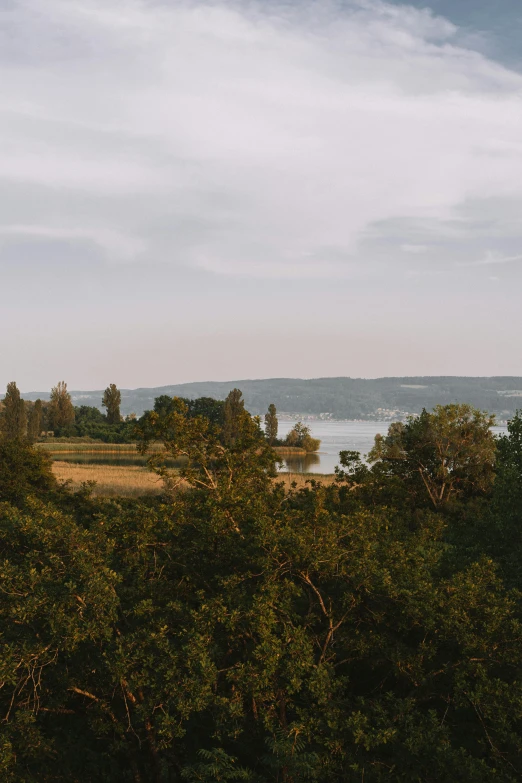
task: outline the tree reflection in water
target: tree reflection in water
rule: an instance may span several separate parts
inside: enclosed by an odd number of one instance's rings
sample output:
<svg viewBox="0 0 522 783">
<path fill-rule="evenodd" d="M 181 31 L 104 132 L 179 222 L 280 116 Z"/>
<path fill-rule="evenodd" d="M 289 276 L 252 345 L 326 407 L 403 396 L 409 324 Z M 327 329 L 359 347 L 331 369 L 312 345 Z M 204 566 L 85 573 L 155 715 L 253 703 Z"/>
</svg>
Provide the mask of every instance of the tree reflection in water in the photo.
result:
<svg viewBox="0 0 522 783">
<path fill-rule="evenodd" d="M 282 470 L 286 472 L 297 473 L 306 473 L 310 472 L 311 467 L 320 463 L 320 455 L 316 453 L 310 453 L 306 454 L 298 454 L 285 456 L 283 461 L 284 463 Z"/>
</svg>

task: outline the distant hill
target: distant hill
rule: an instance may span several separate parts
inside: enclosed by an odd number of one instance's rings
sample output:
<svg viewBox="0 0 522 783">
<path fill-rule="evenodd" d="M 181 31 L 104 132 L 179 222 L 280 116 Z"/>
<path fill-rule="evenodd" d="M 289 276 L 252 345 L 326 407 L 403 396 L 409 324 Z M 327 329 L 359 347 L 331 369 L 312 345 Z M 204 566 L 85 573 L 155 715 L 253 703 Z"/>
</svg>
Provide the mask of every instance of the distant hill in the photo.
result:
<svg viewBox="0 0 522 783">
<path fill-rule="evenodd" d="M 163 394 L 193 398 L 204 396 L 224 399 L 232 388 L 242 389 L 247 409 L 253 413 L 263 414 L 273 401 L 279 413 L 298 414 L 309 416 L 327 416 L 338 419 L 369 419 L 396 418 L 408 413 L 419 413 L 424 406 L 429 409 L 436 405 L 454 402 L 467 402 L 476 407 L 496 414 L 499 419 L 509 418 L 517 408 L 522 408 L 522 377 L 414 377 L 363 379 L 341 377 L 335 378 L 300 379 L 280 378 L 256 380 L 240 380 L 225 382 L 200 382 L 122 391 L 122 414 L 134 412 L 138 415 L 152 407 L 156 397 Z M 74 404 L 101 407 L 102 390 L 90 391 L 71 391 Z M 26 400 L 49 399 L 49 392 L 35 392 L 22 395 Z"/>
</svg>

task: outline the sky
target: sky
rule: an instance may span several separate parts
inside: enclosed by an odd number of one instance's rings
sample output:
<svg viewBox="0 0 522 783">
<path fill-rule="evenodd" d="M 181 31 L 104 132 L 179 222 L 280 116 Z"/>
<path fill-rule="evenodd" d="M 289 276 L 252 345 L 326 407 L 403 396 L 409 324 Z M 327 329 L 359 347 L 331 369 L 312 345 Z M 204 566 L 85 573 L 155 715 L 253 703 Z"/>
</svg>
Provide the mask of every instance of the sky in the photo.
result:
<svg viewBox="0 0 522 783">
<path fill-rule="evenodd" d="M 278 377 L 445 375 L 522 375 L 522 53 L 522 6 L 518 0 L 428 0 L 410 5 L 372 0 L 243 0 L 0 0 L 0 389 L 14 379 L 23 391 L 46 390 L 63 378 L 72 389 L 154 386 L 202 380 Z"/>
</svg>

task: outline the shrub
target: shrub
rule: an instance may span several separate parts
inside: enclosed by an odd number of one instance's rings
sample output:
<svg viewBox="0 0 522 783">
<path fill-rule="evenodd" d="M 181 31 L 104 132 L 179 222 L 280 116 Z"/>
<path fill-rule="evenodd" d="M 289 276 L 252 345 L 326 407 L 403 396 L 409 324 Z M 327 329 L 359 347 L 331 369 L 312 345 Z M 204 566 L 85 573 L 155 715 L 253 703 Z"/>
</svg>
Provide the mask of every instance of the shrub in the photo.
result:
<svg viewBox="0 0 522 783">
<path fill-rule="evenodd" d="M 26 441 L 1 438 L 0 443 L 0 501 L 6 501 L 18 503 L 29 495 L 45 493 L 58 486 L 52 472 L 51 459 L 48 454 L 34 448 Z"/>
</svg>

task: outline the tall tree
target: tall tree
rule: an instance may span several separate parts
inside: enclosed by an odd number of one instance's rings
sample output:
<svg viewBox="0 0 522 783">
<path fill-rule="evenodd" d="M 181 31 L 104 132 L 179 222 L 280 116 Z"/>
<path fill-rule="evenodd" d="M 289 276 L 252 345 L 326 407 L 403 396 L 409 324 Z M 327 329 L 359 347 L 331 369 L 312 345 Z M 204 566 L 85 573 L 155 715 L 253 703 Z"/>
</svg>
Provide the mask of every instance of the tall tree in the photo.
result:
<svg viewBox="0 0 522 783">
<path fill-rule="evenodd" d="M 44 433 L 50 429 L 49 420 L 49 408 L 50 404 L 49 401 L 39 401 L 41 405 L 41 431 Z"/>
<path fill-rule="evenodd" d="M 245 410 L 241 390 L 234 388 L 228 395 L 225 401 L 224 412 L 224 420 L 223 431 L 225 444 L 232 445 L 240 436 L 244 425 L 245 415 L 248 415 Z"/>
<path fill-rule="evenodd" d="M 36 441 L 42 430 L 42 403 L 40 399 L 37 399 L 31 407 L 28 418 L 27 437 L 32 442 Z"/>
<path fill-rule="evenodd" d="M 107 422 L 110 424 L 119 424 L 121 421 L 120 404 L 121 406 L 121 393 L 113 382 L 106 389 L 103 396 L 102 403 L 103 407 L 105 407 L 107 411 Z"/>
<path fill-rule="evenodd" d="M 265 427 L 265 434 L 268 441 L 271 446 L 277 440 L 278 429 L 278 423 L 276 407 L 272 402 L 268 408 L 268 412 L 264 415 Z"/>
<path fill-rule="evenodd" d="M 27 424 L 27 418 L 24 401 L 21 398 L 20 393 L 15 382 L 11 382 L 7 384 L 6 394 L 3 401 L 4 407 L 2 418 L 2 428 L 6 437 L 11 440 L 24 438 L 26 434 Z"/>
<path fill-rule="evenodd" d="M 37 399 L 34 404 L 34 408 L 37 412 L 38 416 L 38 421 L 39 427 L 38 434 L 39 436 L 43 428 L 44 420 L 44 411 L 43 404 L 41 399 Z"/>
<path fill-rule="evenodd" d="M 74 407 L 72 403 L 71 397 L 67 390 L 67 385 L 64 381 L 60 381 L 51 391 L 50 401 L 48 409 L 48 419 L 50 429 L 55 430 L 67 427 L 74 423 L 75 417 Z"/>
</svg>

